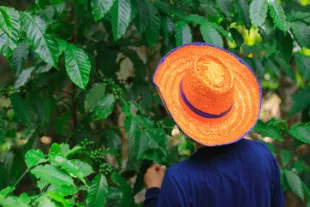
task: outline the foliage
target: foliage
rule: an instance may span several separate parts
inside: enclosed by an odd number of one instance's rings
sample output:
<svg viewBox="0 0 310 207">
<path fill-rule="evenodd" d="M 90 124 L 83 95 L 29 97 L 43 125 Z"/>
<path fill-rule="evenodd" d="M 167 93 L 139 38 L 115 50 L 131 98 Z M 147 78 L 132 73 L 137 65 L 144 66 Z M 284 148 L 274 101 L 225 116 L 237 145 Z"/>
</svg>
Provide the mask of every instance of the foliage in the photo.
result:
<svg viewBox="0 0 310 207">
<path fill-rule="evenodd" d="M 265 92 L 279 92 L 285 78 L 298 88 L 289 115 L 292 116 L 302 111 L 304 123 L 289 124 L 283 120 L 272 119 L 266 122 L 259 121 L 254 129 L 260 138 L 269 137 L 274 141 L 265 145 L 280 159 L 282 186 L 285 191 L 291 190 L 306 203 L 310 199 L 308 175 L 310 162 L 307 156 L 299 157 L 295 154 L 309 142 L 309 79 L 310 19 L 309 6 L 304 6 L 299 1 L 253 0 L 214 0 L 210 1 L 196 0 L 169 1 L 165 0 L 37 0 L 24 10 L 0 5 L 0 52 L 12 66 L 12 80 L 0 88 L 1 97 L 0 106 L 0 176 L 0 206 L 135 206 L 134 195 L 143 190 L 143 175 L 150 163 L 157 162 L 169 166 L 186 158 L 193 150 L 193 144 L 181 134 L 174 132 L 174 126 L 151 83 L 155 62 L 174 47 L 191 42 L 205 42 L 228 49 L 244 59 L 249 64 L 261 81 Z M 277 149 L 285 142 L 291 143 L 283 149 Z"/>
</svg>

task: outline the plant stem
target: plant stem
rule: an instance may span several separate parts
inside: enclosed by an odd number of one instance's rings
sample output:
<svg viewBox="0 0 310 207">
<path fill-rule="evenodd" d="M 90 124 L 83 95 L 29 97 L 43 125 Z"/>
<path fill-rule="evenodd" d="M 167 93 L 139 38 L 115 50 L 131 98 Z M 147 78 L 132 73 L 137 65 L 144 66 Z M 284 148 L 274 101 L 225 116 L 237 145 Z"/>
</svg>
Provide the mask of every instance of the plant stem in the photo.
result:
<svg viewBox="0 0 310 207">
<path fill-rule="evenodd" d="M 32 168 L 28 168 L 19 178 L 16 182 L 13 187 L 15 190 L 15 188 L 24 177 L 30 170 Z"/>
</svg>

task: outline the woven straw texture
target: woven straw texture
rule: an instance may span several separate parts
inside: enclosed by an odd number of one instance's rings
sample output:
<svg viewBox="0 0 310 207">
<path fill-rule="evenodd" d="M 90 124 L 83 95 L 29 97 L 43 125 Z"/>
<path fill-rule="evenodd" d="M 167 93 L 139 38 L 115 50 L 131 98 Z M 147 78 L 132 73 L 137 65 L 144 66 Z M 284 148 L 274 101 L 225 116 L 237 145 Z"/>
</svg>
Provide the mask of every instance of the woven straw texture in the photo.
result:
<svg viewBox="0 0 310 207">
<path fill-rule="evenodd" d="M 209 146 L 214 146 L 223 145 L 235 142 L 249 133 L 255 124 L 258 118 L 261 106 L 261 89 L 258 81 L 256 77 L 249 67 L 242 61 L 234 55 L 223 49 L 201 43 L 195 43 L 182 46 L 175 49 L 162 58 L 158 66 L 154 75 L 153 80 L 164 103 L 171 116 L 182 131 L 189 137 L 199 143 Z M 221 118 L 206 118 L 193 111 L 184 100 L 182 93 L 194 108 L 206 113 L 217 115 L 227 111 Z"/>
</svg>

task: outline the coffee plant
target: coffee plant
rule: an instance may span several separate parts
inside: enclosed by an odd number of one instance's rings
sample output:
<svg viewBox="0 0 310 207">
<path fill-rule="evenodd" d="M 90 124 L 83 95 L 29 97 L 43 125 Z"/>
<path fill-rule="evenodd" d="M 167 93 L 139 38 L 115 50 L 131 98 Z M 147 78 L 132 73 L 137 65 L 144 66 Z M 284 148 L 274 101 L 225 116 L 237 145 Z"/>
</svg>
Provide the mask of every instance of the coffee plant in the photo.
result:
<svg viewBox="0 0 310 207">
<path fill-rule="evenodd" d="M 142 206 L 142 200 L 138 198 L 143 192 L 143 176 L 147 168 L 154 162 L 170 166 L 187 158 L 194 150 L 193 143 L 176 129 L 152 84 L 152 78 L 156 65 L 162 56 L 177 46 L 193 42 L 205 42 L 228 49 L 245 60 L 255 72 L 262 84 L 264 98 L 273 92 L 281 98 L 281 119 L 259 120 L 250 137 L 264 142 L 280 163 L 282 185 L 289 205 L 293 199 L 297 206 L 304 205 L 310 206 L 310 148 L 310 86 L 310 9 L 309 0 L 154 0 L 21 0 L 21 1 L 0 1 L 0 95 L 0 203 L 3 207 L 50 206 L 87 206 L 91 207 L 112 206 Z"/>
</svg>

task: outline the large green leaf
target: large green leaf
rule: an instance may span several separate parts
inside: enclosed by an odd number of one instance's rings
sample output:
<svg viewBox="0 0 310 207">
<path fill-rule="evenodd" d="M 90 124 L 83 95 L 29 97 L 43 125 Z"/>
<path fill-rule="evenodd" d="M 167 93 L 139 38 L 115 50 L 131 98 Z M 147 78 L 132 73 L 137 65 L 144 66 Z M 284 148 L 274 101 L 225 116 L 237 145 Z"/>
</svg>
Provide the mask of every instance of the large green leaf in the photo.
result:
<svg viewBox="0 0 310 207">
<path fill-rule="evenodd" d="M 12 66 L 13 70 L 15 76 L 18 76 L 22 71 L 29 52 L 29 44 L 25 42 L 21 42 L 13 52 L 13 53 L 11 61 Z"/>
<path fill-rule="evenodd" d="M 301 47 L 305 47 L 310 48 L 310 27 L 308 25 L 301 21 L 296 21 L 292 23 L 292 31 L 297 42 Z"/>
<path fill-rule="evenodd" d="M 242 20 L 242 21 L 246 27 L 246 28 L 250 28 L 251 24 L 250 23 L 249 12 L 249 8 L 248 1 L 246 0 L 235 0 L 236 4 L 237 10 Z"/>
<path fill-rule="evenodd" d="M 105 119 L 113 112 L 115 103 L 115 98 L 113 94 L 106 94 L 102 99 L 98 101 L 96 106 L 94 110 L 94 114 L 96 118 L 101 120 Z"/>
<path fill-rule="evenodd" d="M 19 39 L 20 27 L 21 29 L 19 18 L 19 12 L 12 8 L 6 7 L 2 7 L 1 5 L 0 10 L 0 53 L 1 53 L 7 57 L 11 56 L 12 52 L 16 47 L 17 46 L 17 42 Z"/>
<path fill-rule="evenodd" d="M 294 10 L 292 11 L 288 14 L 287 20 L 290 21 L 303 21 L 308 24 L 310 23 L 310 12 L 303 12 Z"/>
<path fill-rule="evenodd" d="M 184 21 L 180 21 L 176 23 L 176 29 L 175 33 L 176 45 L 179 46 L 187 43 L 191 43 L 192 41 L 192 35 L 190 26 L 185 22 Z"/>
<path fill-rule="evenodd" d="M 86 97 L 84 104 L 85 110 L 88 111 L 92 112 L 95 108 L 98 102 L 104 97 L 105 93 L 106 84 L 105 83 L 101 83 L 92 87 L 87 94 Z"/>
<path fill-rule="evenodd" d="M 293 104 L 289 113 L 289 115 L 294 115 L 294 114 L 299 112 L 306 108 L 309 104 L 310 106 L 310 88 L 303 88 L 305 89 L 300 89 L 293 97 Z"/>
<path fill-rule="evenodd" d="M 308 171 L 309 173 L 310 169 L 303 161 L 298 160 L 296 161 L 295 161 L 293 165 L 293 169 L 295 169 L 297 174 L 301 173 L 305 171 Z"/>
<path fill-rule="evenodd" d="M 267 16 L 268 6 L 268 0 L 253 0 L 250 5 L 250 17 L 251 21 L 254 26 L 260 26 L 264 23 Z"/>
<path fill-rule="evenodd" d="M 86 201 L 88 205 L 88 206 L 95 207 L 101 207 L 105 206 L 106 201 L 108 192 L 108 184 L 106 179 L 104 175 L 100 174 L 98 174 L 92 181 L 90 188 L 88 189 L 88 193 Z"/>
<path fill-rule="evenodd" d="M 276 0 L 270 0 L 269 3 L 269 7 L 270 15 L 272 18 L 276 26 L 283 31 L 286 32 L 286 16 L 281 4 Z"/>
<path fill-rule="evenodd" d="M 99 21 L 101 19 L 109 12 L 115 1 L 116 0 L 91 0 L 91 2 L 92 14 L 95 20 L 95 21 Z"/>
<path fill-rule="evenodd" d="M 300 141 L 305 143 L 310 144 L 310 124 L 296 124 L 298 125 L 293 125 L 289 131 L 290 134 L 296 139 Z"/>
<path fill-rule="evenodd" d="M 221 47 L 223 47 L 223 40 L 221 36 L 218 32 L 212 25 L 208 23 L 204 23 L 200 28 L 200 31 L 205 42 L 209 44 L 215 45 Z"/>
<path fill-rule="evenodd" d="M 160 35 L 160 18 L 159 13 L 156 7 L 155 7 L 150 3 L 148 3 L 148 9 L 150 17 L 150 20 L 148 25 L 146 28 L 146 38 L 149 46 L 152 47 L 156 44 L 159 39 Z"/>
<path fill-rule="evenodd" d="M 3 117 L 2 113 L 0 113 L 0 142 L 4 139 L 6 131 L 5 122 L 4 115 Z"/>
<path fill-rule="evenodd" d="M 54 166 L 50 165 L 45 165 L 43 166 L 38 166 L 34 168 L 31 172 L 33 174 L 38 178 L 42 180 L 44 180 L 50 183 L 58 185 L 70 185 L 74 186 L 74 183 L 72 178 L 65 172 Z"/>
<path fill-rule="evenodd" d="M 17 197 L 15 197 L 11 196 L 13 197 L 6 197 L 8 198 L 0 197 L 0 206 L 7 207 L 29 207 L 31 206 L 23 202 L 23 200 Z"/>
<path fill-rule="evenodd" d="M 191 14 L 187 16 L 183 19 L 189 23 L 196 25 L 200 25 L 206 22 L 207 20 L 206 18 L 195 14 Z"/>
<path fill-rule="evenodd" d="M 298 175 L 297 175 L 291 171 L 287 170 L 283 173 L 285 173 L 285 176 L 289 186 L 296 194 L 298 196 L 303 200 L 304 200 L 304 194 L 301 181 Z"/>
<path fill-rule="evenodd" d="M 33 113 L 33 111 L 27 102 L 21 97 L 18 94 L 14 93 L 16 94 L 12 94 L 10 98 L 11 98 L 11 102 L 14 111 L 18 120 L 22 123 L 27 126 L 34 126 L 35 122 L 34 124 L 35 117 Z"/>
<path fill-rule="evenodd" d="M 78 86 L 83 89 L 85 89 L 89 80 L 90 73 L 91 69 L 91 64 L 87 55 L 83 50 L 71 44 L 68 44 L 65 51 L 65 65 L 67 73 L 69 77 L 72 81 L 74 83 Z"/>
<path fill-rule="evenodd" d="M 57 67 L 59 52 L 57 43 L 54 37 L 50 35 L 45 34 L 46 24 L 43 19 L 42 19 L 38 16 L 33 16 L 28 13 L 24 12 L 22 13 L 21 14 L 21 19 L 22 25 L 26 33 L 26 36 L 29 40 L 32 45 L 35 49 L 35 52 L 47 63 L 56 67 Z"/>
<path fill-rule="evenodd" d="M 277 63 L 282 69 L 291 79 L 291 80 L 295 81 L 295 74 L 289 64 L 283 59 L 278 56 L 277 55 L 274 59 Z"/>
<path fill-rule="evenodd" d="M 131 5 L 130 0 L 114 0 L 116 1 L 112 7 L 111 12 L 111 19 L 113 35 L 115 40 L 117 40 L 124 36 L 128 27 L 130 22 L 131 12 Z"/>
<path fill-rule="evenodd" d="M 43 196 L 39 198 L 38 201 L 38 207 L 56 207 L 56 204 L 46 196 Z"/>
<path fill-rule="evenodd" d="M 123 177 L 122 177 L 118 174 L 117 173 L 113 173 L 111 177 L 112 181 L 117 184 L 118 184 L 121 190 L 122 194 L 121 202 L 120 203 L 120 207 L 130 207 L 134 206 L 134 203 L 132 190 L 130 186 Z"/>
<path fill-rule="evenodd" d="M 30 150 L 26 153 L 25 157 L 25 161 L 28 167 L 29 168 L 30 168 L 36 165 L 45 161 L 46 161 L 45 155 L 44 155 L 42 151 L 38 149 L 39 150 Z"/>
<path fill-rule="evenodd" d="M 298 53 L 294 55 L 294 57 L 298 67 L 298 69 L 302 75 L 305 80 L 309 80 L 310 78 L 310 67 L 309 69 L 310 63 L 310 57 L 308 57 L 302 54 Z"/>
</svg>

